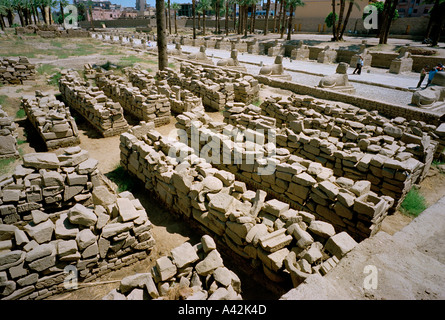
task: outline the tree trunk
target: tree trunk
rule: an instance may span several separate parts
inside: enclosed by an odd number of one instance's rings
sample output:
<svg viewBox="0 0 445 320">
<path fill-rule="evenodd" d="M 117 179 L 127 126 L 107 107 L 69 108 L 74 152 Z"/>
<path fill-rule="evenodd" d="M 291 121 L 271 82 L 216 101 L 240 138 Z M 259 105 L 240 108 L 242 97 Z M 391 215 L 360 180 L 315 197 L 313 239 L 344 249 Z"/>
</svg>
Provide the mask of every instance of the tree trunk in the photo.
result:
<svg viewBox="0 0 445 320">
<path fill-rule="evenodd" d="M 236 10 L 237 6 L 235 2 L 234 4 L 233 15 L 233 27 L 235 33 L 236 31 Z"/>
<path fill-rule="evenodd" d="M 256 4 L 254 4 L 253 7 L 253 13 L 252 11 L 253 17 L 253 21 L 252 26 L 251 33 L 254 33 L 255 32 L 256 16 Z"/>
<path fill-rule="evenodd" d="M 281 40 L 284 36 L 285 26 L 286 10 L 285 8 L 286 6 L 286 2 L 287 1 L 283 0 L 283 9 L 282 16 L 281 31 L 280 38 Z"/>
<path fill-rule="evenodd" d="M 336 29 L 336 39 L 339 40 L 340 40 L 339 34 L 341 30 L 342 27 L 343 17 L 345 6 L 345 0 L 340 0 L 340 8 L 339 17 Z"/>
<path fill-rule="evenodd" d="M 26 27 L 25 26 L 24 20 L 23 13 L 20 7 L 18 7 L 17 10 L 19 17 L 20 22 L 22 27 Z"/>
<path fill-rule="evenodd" d="M 169 30 L 169 34 L 172 34 L 171 19 L 170 3 L 170 0 L 168 0 L 168 18 Z"/>
<path fill-rule="evenodd" d="M 13 11 L 12 9 L 8 9 L 7 16 L 8 23 L 9 27 L 11 27 L 13 23 Z"/>
<path fill-rule="evenodd" d="M 63 6 L 61 1 L 59 2 L 60 6 L 60 9 L 62 17 L 62 25 L 63 23 L 65 18 Z"/>
<path fill-rule="evenodd" d="M 229 2 L 230 1 L 226 0 L 225 5 L 226 9 L 225 10 L 225 29 L 226 35 L 227 37 L 229 33 L 228 29 L 228 25 L 229 9 Z"/>
<path fill-rule="evenodd" d="M 339 38 L 341 40 L 343 40 L 343 35 L 345 31 L 347 25 L 350 17 L 350 15 L 352 11 L 354 3 L 354 0 L 350 0 L 349 7 L 348 5 L 348 10 L 346 14 L 345 20 L 343 24 L 343 25 Z"/>
<path fill-rule="evenodd" d="M 219 0 L 217 0 L 215 4 L 215 8 L 216 24 L 215 29 L 217 34 L 221 33 L 220 32 L 219 17 L 220 17 L 220 10 L 219 6 L 220 8 Z"/>
<path fill-rule="evenodd" d="M 193 39 L 196 39 L 196 23 L 195 19 L 196 13 L 196 0 L 192 0 L 192 7 L 193 23 Z"/>
<path fill-rule="evenodd" d="M 34 7 L 33 5 L 32 10 L 34 21 L 34 23 L 37 25 L 39 21 L 38 18 L 38 14 L 37 10 L 35 6 Z"/>
<path fill-rule="evenodd" d="M 198 29 L 200 30 L 201 29 L 201 25 L 200 14 L 199 12 L 197 13 L 198 17 Z"/>
<path fill-rule="evenodd" d="M 50 25 L 54 24 L 53 23 L 53 21 L 51 12 L 51 8 L 52 7 L 48 6 L 48 20 Z"/>
<path fill-rule="evenodd" d="M 432 29 L 433 21 L 435 21 L 435 20 L 438 15 L 439 6 L 440 0 L 435 0 L 435 2 L 433 8 L 432 8 L 428 24 L 426 33 L 425 38 L 426 39 L 430 38 L 430 36 Z"/>
<path fill-rule="evenodd" d="M 287 40 L 290 41 L 291 39 L 292 29 L 293 15 L 294 9 L 293 5 L 291 5 L 290 10 L 289 21 L 288 25 L 288 29 Z"/>
<path fill-rule="evenodd" d="M 177 10 L 174 10 L 174 20 L 175 28 L 175 32 L 176 36 L 178 34 L 177 27 L 177 19 L 176 21 Z"/>
<path fill-rule="evenodd" d="M 377 37 L 381 38 L 382 36 L 382 34 L 386 28 L 386 26 L 388 15 L 390 5 L 392 0 L 385 0 L 383 11 L 381 15 L 379 15 L 379 22 L 382 22 L 380 23 L 379 24 L 379 29 L 377 35 Z M 381 41 L 380 39 L 379 41 Z"/>
<path fill-rule="evenodd" d="M 264 31 L 264 35 L 267 35 L 268 31 L 269 11 L 270 13 L 270 2 L 272 1 L 268 0 L 267 1 L 266 9 L 265 26 Z"/>
<path fill-rule="evenodd" d="M 206 18 L 205 11 L 207 10 L 203 9 L 203 36 L 205 36 L 206 21 L 205 16 Z"/>
<path fill-rule="evenodd" d="M 92 12 L 92 7 L 90 4 L 88 11 L 89 9 L 90 18 L 90 22 L 92 30 L 95 31 L 94 24 L 94 22 Z"/>
<path fill-rule="evenodd" d="M 380 34 L 379 44 L 386 44 L 392 20 L 393 20 L 395 12 L 395 9 L 398 3 L 398 0 L 392 0 L 392 2 L 388 5 L 388 10 L 384 21 L 385 23 L 382 27 Z M 390 1 L 391 1 L 391 0 L 387 0 Z M 384 14 L 385 16 L 385 11 Z"/>
<path fill-rule="evenodd" d="M 336 5 L 335 0 L 332 0 L 332 27 L 333 37 L 333 41 L 337 41 L 338 39 L 337 40 L 336 23 L 335 19 L 336 15 L 335 8 Z"/>
<path fill-rule="evenodd" d="M 276 31 L 277 26 L 277 22 L 278 12 L 277 13 L 278 7 L 278 0 L 275 0 L 274 17 L 274 22 L 273 33 L 277 32 Z"/>
<path fill-rule="evenodd" d="M 244 17 L 244 37 L 247 37 L 248 27 L 248 6 L 246 5 L 244 9 L 245 10 Z"/>
<path fill-rule="evenodd" d="M 238 26 L 238 34 L 241 34 L 242 32 L 243 16 L 244 7 L 240 5 L 239 6 Z"/>
<path fill-rule="evenodd" d="M 4 17 L 1 13 L 0 15 L 0 26 L 1 30 L 2 30 L 4 31 L 6 27 L 5 25 L 4 18 Z"/>
<path fill-rule="evenodd" d="M 165 10 L 164 0 L 156 0 L 156 14 L 157 36 L 158 58 L 158 69 L 162 71 L 163 70 L 168 67 L 167 48 L 167 43 L 165 23 L 164 19 L 166 18 L 164 14 Z"/>
</svg>

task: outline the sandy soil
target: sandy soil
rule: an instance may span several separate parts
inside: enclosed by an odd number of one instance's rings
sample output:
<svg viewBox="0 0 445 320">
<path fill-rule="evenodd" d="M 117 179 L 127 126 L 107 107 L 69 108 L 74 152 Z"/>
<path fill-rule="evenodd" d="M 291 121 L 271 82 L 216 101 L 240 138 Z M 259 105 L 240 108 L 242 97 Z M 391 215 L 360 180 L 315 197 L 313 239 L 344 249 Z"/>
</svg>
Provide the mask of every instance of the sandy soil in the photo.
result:
<svg viewBox="0 0 445 320">
<path fill-rule="evenodd" d="M 168 253 L 172 249 L 184 242 L 189 240 L 193 243 L 199 242 L 199 234 L 163 208 L 144 188 L 139 188 L 133 192 L 146 209 L 150 220 L 154 226 L 152 231 L 156 242 L 156 247 L 150 256 L 135 264 L 110 273 L 95 281 L 102 281 L 119 280 L 128 275 L 138 272 L 148 272 L 157 258 Z M 80 147 L 89 151 L 91 156 L 99 161 L 99 169 L 105 174 L 115 169 L 119 162 L 119 136 L 102 138 L 81 119 L 78 123 L 81 143 Z M 0 94 L 9 97 L 3 108 L 13 117 L 20 108 L 20 98 L 27 94 L 33 94 L 36 89 L 57 92 L 57 88 L 47 84 L 45 75 L 39 75 L 35 83 L 24 85 L 7 85 L 0 87 Z M 445 195 L 445 175 L 433 170 L 434 174 L 426 178 L 419 189 L 430 205 Z M 112 289 L 118 286 L 118 282 L 87 287 L 74 291 L 51 297 L 50 299 L 100 299 Z M 31 152 L 44 151 L 44 147 L 32 130 L 26 120 L 16 118 L 19 128 L 19 139 L 24 141 L 20 146 L 21 154 Z M 278 296 L 256 282 L 241 270 L 235 270 L 240 276 L 244 290 L 243 297 L 250 298 L 276 299 Z M 102 57 L 99 53 L 91 56 L 72 59 L 62 59 L 40 58 L 33 62 L 49 63 L 67 68 L 81 69 L 86 62 L 95 63 L 103 62 L 103 59 L 110 60 L 110 56 Z M 386 218 L 382 230 L 392 234 L 411 222 L 411 218 L 398 212 Z M 263 100 L 270 95 L 290 96 L 291 92 L 262 85 L 259 98 Z M 157 129 L 162 135 L 168 135 L 170 131 L 174 129 L 174 116 L 169 124 Z M 208 114 L 216 121 L 222 121 L 223 117 L 220 112 L 212 112 Z M 11 172 L 19 160 L 9 165 L 11 166 L 5 170 Z M 128 49 L 127 54 L 137 54 Z"/>
</svg>

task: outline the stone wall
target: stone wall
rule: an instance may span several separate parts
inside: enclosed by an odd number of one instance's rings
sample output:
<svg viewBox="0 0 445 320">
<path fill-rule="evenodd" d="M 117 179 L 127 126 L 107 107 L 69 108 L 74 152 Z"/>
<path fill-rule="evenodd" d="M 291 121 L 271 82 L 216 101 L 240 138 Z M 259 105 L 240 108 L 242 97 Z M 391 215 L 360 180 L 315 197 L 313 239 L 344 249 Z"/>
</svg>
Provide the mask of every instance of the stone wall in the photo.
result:
<svg viewBox="0 0 445 320">
<path fill-rule="evenodd" d="M 167 69 L 159 74 L 160 78 L 166 80 L 170 86 L 179 86 L 201 97 L 204 105 L 216 110 L 222 110 L 226 104 L 234 101 L 250 103 L 258 100 L 259 94 L 259 85 L 257 80 L 253 77 L 249 75 L 245 75 L 239 72 L 223 70 L 219 68 L 203 67 L 197 65 L 183 62 L 180 67 L 180 74 L 171 69 Z"/>
<path fill-rule="evenodd" d="M 75 29 L 59 30 L 59 26 L 55 25 L 29 25 L 25 27 L 15 27 L 15 35 L 30 34 L 36 34 L 44 38 L 54 38 L 61 37 L 65 38 L 82 37 L 90 37 L 90 32 L 86 30 L 79 29 Z"/>
<path fill-rule="evenodd" d="M 286 100 L 276 97 L 267 98 L 259 108 L 245 108 L 238 106 L 229 108 L 224 113 L 226 123 L 254 130 L 278 128 L 276 140 L 277 146 L 285 148 L 292 154 L 320 163 L 325 167 L 332 169 L 335 176 L 348 178 L 354 181 L 367 180 L 372 183 L 371 190 L 380 195 L 386 195 L 395 199 L 394 208 L 398 208 L 407 193 L 413 185 L 421 182 L 430 168 L 437 145 L 426 132 L 434 132 L 435 126 L 423 124 L 416 121 L 409 122 L 402 118 L 387 119 L 373 112 L 350 106 L 343 107 L 327 104 L 312 98 L 292 96 Z"/>
<path fill-rule="evenodd" d="M 142 121 L 148 122 L 153 121 L 157 127 L 163 125 L 170 123 L 170 104 L 169 100 L 165 95 L 161 94 L 156 90 L 150 90 L 145 89 L 141 91 L 138 87 L 133 87 L 125 78 L 113 75 L 112 72 L 98 73 L 96 75 L 96 84 L 105 94 L 108 97 L 122 106 L 124 110 L 128 112 Z"/>
<path fill-rule="evenodd" d="M 35 65 L 30 63 L 27 57 L 0 57 L 0 83 L 7 84 L 5 83 L 14 84 L 23 84 L 23 81 L 30 80 L 35 80 Z"/>
<path fill-rule="evenodd" d="M 12 117 L 9 117 L 7 113 L 3 109 L 0 104 L 0 159 L 10 158 L 14 157 L 18 159 L 19 155 L 17 143 L 17 138 L 18 134 L 16 125 Z"/>
<path fill-rule="evenodd" d="M 241 281 L 235 273 L 224 266 L 224 262 L 216 247 L 215 241 L 209 235 L 204 235 L 199 243 L 193 246 L 188 241 L 171 250 L 169 254 L 156 260 L 156 265 L 152 267 L 149 273 L 138 273 L 122 279 L 118 288 L 110 291 L 102 300 L 148 300 L 152 299 L 169 300 L 242 300 L 241 293 Z"/>
<path fill-rule="evenodd" d="M 69 108 L 65 106 L 63 102 L 57 100 L 55 96 L 40 91 L 36 91 L 34 96 L 24 97 L 21 102 L 21 105 L 25 111 L 28 119 L 42 139 L 48 150 L 80 144 L 80 141 L 77 126 L 74 119 L 71 115 Z"/>
<path fill-rule="evenodd" d="M 59 156 L 53 153 L 26 153 L 23 158 L 23 165 L 19 165 L 12 176 L 4 177 L 0 183 L 1 190 L 0 259 L 0 297 L 5 300 L 24 299 L 42 299 L 65 290 L 65 281 L 77 276 L 79 281 L 88 282 L 104 274 L 135 262 L 146 257 L 154 245 L 154 240 L 150 232 L 152 226 L 142 205 L 130 192 L 116 193 L 108 181 L 97 169 L 97 161 L 88 157 L 88 152 L 72 146 Z"/>
<path fill-rule="evenodd" d="M 114 102 L 110 99 L 97 87 L 91 87 L 88 82 L 84 81 L 76 71 L 62 70 L 62 76 L 59 81 L 59 88 L 63 101 L 67 106 L 72 108 L 86 119 L 102 136 L 106 137 L 120 134 L 128 129 L 128 124 L 124 117 L 123 109 L 118 102 Z"/>
<path fill-rule="evenodd" d="M 198 224 L 203 230 L 223 243 L 235 253 L 251 262 L 252 266 L 261 268 L 270 279 L 277 282 L 289 280 L 289 273 L 295 286 L 311 273 L 318 272 L 323 274 L 329 271 L 356 243 L 346 232 L 337 233 L 332 224 L 318 220 L 310 212 L 291 209 L 289 204 L 272 198 L 266 200 L 267 192 L 248 190 L 246 184 L 238 180 L 233 173 L 217 169 L 204 159 L 197 156 L 191 148 L 181 142 L 165 139 L 156 131 L 150 131 L 146 134 L 138 135 L 127 133 L 121 134 L 121 165 L 142 182 L 147 190 L 154 192 L 167 207 L 184 218 Z M 345 246 L 340 249 L 338 239 L 345 239 Z M 185 114 L 177 117 L 184 118 Z M 184 157 L 178 155 L 182 152 Z"/>
</svg>

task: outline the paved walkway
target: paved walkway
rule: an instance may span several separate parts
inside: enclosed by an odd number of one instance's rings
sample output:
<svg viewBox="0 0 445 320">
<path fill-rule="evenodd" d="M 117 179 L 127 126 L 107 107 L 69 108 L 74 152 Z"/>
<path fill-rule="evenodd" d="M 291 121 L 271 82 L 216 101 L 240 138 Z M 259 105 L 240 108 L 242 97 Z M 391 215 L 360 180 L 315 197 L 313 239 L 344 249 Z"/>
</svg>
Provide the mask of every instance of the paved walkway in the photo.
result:
<svg viewBox="0 0 445 320">
<path fill-rule="evenodd" d="M 378 97 L 379 100 L 402 105 L 410 105 L 413 89 L 417 84 L 419 75 L 415 73 L 409 73 L 401 75 L 389 74 L 386 69 L 372 68 L 363 71 L 361 75 L 351 75 L 354 69 L 349 67 L 349 80 L 356 89 L 356 95 L 363 97 L 372 99 Z M 316 86 L 322 77 L 326 75 L 334 74 L 338 64 L 323 64 L 313 61 L 304 61 L 294 60 L 292 61 L 288 58 L 283 58 L 283 67 L 292 75 L 292 81 L 303 84 Z M 255 75 L 259 73 L 261 63 L 266 65 L 273 64 L 275 58 L 263 55 L 257 55 L 245 53 L 239 53 L 238 60 L 246 66 L 248 72 Z M 220 59 L 230 57 L 230 52 L 226 50 L 216 49 L 207 49 L 206 52 L 209 57 L 212 57 L 215 63 Z M 188 53 L 194 53 L 199 51 L 199 47 L 187 46 L 182 46 L 183 52 Z M 174 49 L 174 45 L 168 45 L 168 49 Z"/>
<path fill-rule="evenodd" d="M 374 236 L 363 241 L 344 257 L 336 267 L 324 277 L 318 276 L 310 276 L 303 284 L 283 295 L 281 299 L 291 300 L 320 299 L 416 299 L 445 299 L 445 197 L 427 209 L 407 226 L 392 236 L 384 232 L 379 232 Z M 376 266 L 375 272 L 371 272 L 366 266 Z"/>
</svg>

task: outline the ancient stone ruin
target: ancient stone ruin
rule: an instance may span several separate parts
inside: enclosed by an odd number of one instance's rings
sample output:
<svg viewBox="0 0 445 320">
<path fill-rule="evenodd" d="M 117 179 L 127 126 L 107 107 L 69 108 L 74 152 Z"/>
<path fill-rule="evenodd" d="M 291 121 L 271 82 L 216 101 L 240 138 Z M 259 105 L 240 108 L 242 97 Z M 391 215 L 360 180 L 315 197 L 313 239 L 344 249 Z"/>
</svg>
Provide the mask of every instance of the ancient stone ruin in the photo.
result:
<svg viewBox="0 0 445 320">
<path fill-rule="evenodd" d="M 391 61 L 389 72 L 392 73 L 398 74 L 406 72 L 410 72 L 412 69 L 413 64 L 413 60 L 409 51 L 408 53 L 408 47 L 407 46 L 401 48 L 398 57 Z"/>
<path fill-rule="evenodd" d="M 367 48 L 365 43 L 361 43 L 358 53 L 354 54 L 351 58 L 350 62 L 350 66 L 354 67 L 354 69 L 357 65 L 359 58 L 361 57 L 363 61 L 363 68 L 366 68 L 371 67 L 372 60 L 372 56 L 369 52 Z"/>
<path fill-rule="evenodd" d="M 128 124 L 124 117 L 122 106 L 118 102 L 114 102 L 109 98 L 97 87 L 90 86 L 89 83 L 82 79 L 76 71 L 62 70 L 62 76 L 59 81 L 59 88 L 63 102 L 68 106 L 72 108 L 86 119 L 102 136 L 106 137 L 120 134 L 128 129 Z"/>
<path fill-rule="evenodd" d="M 427 108 L 431 110 L 442 111 L 445 107 L 445 72 L 441 71 L 435 74 L 430 86 L 427 88 L 422 90 L 418 90 L 413 93 L 411 103 L 419 107 L 423 108 Z"/>
<path fill-rule="evenodd" d="M 7 84 L 5 83 L 14 84 L 23 84 L 24 81 L 31 80 L 35 80 L 35 65 L 30 63 L 27 57 L 0 57 L 0 83 Z"/>
<path fill-rule="evenodd" d="M 331 63 L 335 63 L 335 62 L 337 58 L 337 51 L 334 49 L 332 49 L 328 46 L 326 46 L 323 50 L 319 52 L 317 59 L 317 62 L 320 63 L 327 63 L 327 64 Z"/>
<path fill-rule="evenodd" d="M 238 60 L 238 52 L 236 49 L 231 51 L 231 56 L 230 58 L 222 59 L 217 62 L 217 66 L 219 67 L 223 67 L 236 70 L 242 71 L 246 72 L 246 67 L 240 64 L 240 62 Z"/>
<path fill-rule="evenodd" d="M 282 66 L 283 57 L 282 55 L 278 55 L 275 59 L 273 64 L 271 65 L 266 65 L 262 67 L 259 71 L 259 75 L 263 76 L 267 76 L 273 79 L 288 80 L 288 81 L 292 80 L 291 74 L 285 73 L 283 65 Z"/>
<path fill-rule="evenodd" d="M 201 44 L 199 52 L 190 54 L 187 57 L 188 60 L 194 60 L 207 64 L 214 65 L 214 63 L 212 59 L 208 58 L 205 52 L 206 48 L 203 44 L 202 46 Z"/>
<path fill-rule="evenodd" d="M 24 97 L 21 102 L 21 105 L 25 111 L 28 119 L 43 141 L 47 149 L 50 150 L 79 144 L 80 142 L 77 126 L 70 112 L 68 107 L 65 106 L 63 102 L 57 100 L 55 96 L 48 93 L 44 93 L 40 91 L 36 91 L 34 96 Z"/>
<path fill-rule="evenodd" d="M 350 94 L 355 94 L 355 88 L 349 83 L 347 71 L 349 66 L 347 63 L 342 62 L 338 64 L 336 69 L 336 73 L 332 75 L 326 76 L 321 79 L 318 86 L 322 88 L 333 90 Z"/>
<path fill-rule="evenodd" d="M 80 281 L 90 281 L 111 271 L 133 263 L 146 257 L 155 243 L 150 231 L 152 226 L 142 205 L 130 192 L 116 193 L 107 179 L 97 169 L 97 160 L 88 157 L 88 152 L 77 147 L 71 147 L 59 156 L 53 153 L 30 153 L 23 156 L 23 165 L 17 166 L 12 176 L 4 176 L 0 183 L 2 188 L 0 211 L 1 216 L 0 233 L 0 297 L 5 300 L 22 299 L 42 299 L 65 290 L 64 282 L 67 276 L 74 268 Z"/>
<path fill-rule="evenodd" d="M 152 299 L 165 300 L 241 300 L 241 281 L 235 273 L 224 266 L 223 260 L 216 248 L 215 242 L 209 235 L 204 235 L 199 243 L 193 246 L 188 241 L 171 250 L 168 256 L 164 256 L 156 260 L 156 265 L 152 268 L 150 273 L 139 273 L 123 278 L 118 288 L 113 290 L 103 297 L 103 300 L 148 300 Z"/>
<path fill-rule="evenodd" d="M 13 158 L 18 158 L 19 156 L 18 148 L 17 143 L 17 138 L 18 134 L 16 125 L 12 117 L 9 117 L 7 113 L 3 109 L 0 104 L 0 159 Z"/>
<path fill-rule="evenodd" d="M 303 45 L 305 44 L 301 41 L 299 41 L 296 48 L 292 49 L 291 54 L 291 59 L 296 60 L 309 60 L 309 57 L 310 51 L 307 45 Z"/>
</svg>

